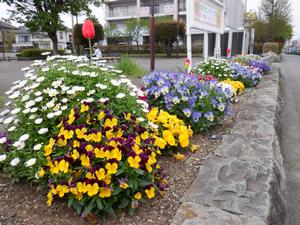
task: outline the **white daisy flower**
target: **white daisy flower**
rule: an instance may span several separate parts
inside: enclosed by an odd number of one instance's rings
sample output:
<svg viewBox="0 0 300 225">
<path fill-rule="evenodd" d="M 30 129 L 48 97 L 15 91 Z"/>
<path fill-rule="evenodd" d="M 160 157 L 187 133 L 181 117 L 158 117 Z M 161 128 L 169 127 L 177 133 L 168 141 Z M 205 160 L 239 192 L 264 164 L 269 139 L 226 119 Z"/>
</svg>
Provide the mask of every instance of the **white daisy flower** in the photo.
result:
<svg viewBox="0 0 300 225">
<path fill-rule="evenodd" d="M 38 118 L 33 122 L 36 124 L 40 124 L 44 121 L 43 120 L 42 118 Z"/>
<path fill-rule="evenodd" d="M 41 55 L 46 56 L 51 54 L 51 52 L 45 52 L 41 53 Z"/>
<path fill-rule="evenodd" d="M 13 159 L 12 159 L 10 163 L 10 165 L 14 167 L 15 166 L 16 166 L 20 163 L 20 159 L 21 158 L 17 157 Z"/>
<path fill-rule="evenodd" d="M 45 77 L 43 76 L 41 76 L 37 78 L 36 81 L 36 82 L 40 83 L 44 81 L 45 79 Z"/>
<path fill-rule="evenodd" d="M 107 85 L 101 84 L 99 83 L 95 85 L 96 87 L 102 89 L 100 90 L 105 90 L 107 87 Z"/>
<path fill-rule="evenodd" d="M 44 99 L 43 98 L 41 95 L 40 97 L 38 97 L 35 99 L 33 100 L 36 102 L 40 102 Z"/>
<path fill-rule="evenodd" d="M 15 125 L 17 125 L 19 123 L 19 119 L 15 119 L 13 123 Z"/>
<path fill-rule="evenodd" d="M 21 100 L 22 101 L 24 102 L 29 100 L 30 98 L 30 96 L 28 95 L 24 95 Z"/>
<path fill-rule="evenodd" d="M 7 114 L 11 111 L 7 109 L 3 111 L 0 113 L 0 116 L 8 115 Z"/>
<path fill-rule="evenodd" d="M 12 94 L 13 95 L 8 96 L 8 98 L 13 99 L 15 99 L 19 97 L 20 93 L 21 92 L 17 91 Z"/>
<path fill-rule="evenodd" d="M 35 97 L 36 95 L 37 97 L 42 95 L 42 92 L 40 91 L 38 91 L 34 93 Z"/>
<path fill-rule="evenodd" d="M 54 102 L 51 101 L 49 102 L 45 105 L 49 108 L 53 108 L 55 106 Z"/>
<path fill-rule="evenodd" d="M 42 72 L 46 72 L 50 70 L 50 68 L 49 67 L 45 67 L 41 69 Z M 50 58 L 50 57 L 49 56 L 49 58 Z"/>
<path fill-rule="evenodd" d="M 96 91 L 94 90 L 90 90 L 87 94 L 87 96 L 89 96 L 95 94 Z"/>
<path fill-rule="evenodd" d="M 67 98 L 63 98 L 61 101 L 61 102 L 66 103 L 68 102 L 68 99 Z"/>
<path fill-rule="evenodd" d="M 125 97 L 125 94 L 124 93 L 120 93 L 116 95 L 116 98 L 121 99 Z"/>
<path fill-rule="evenodd" d="M 37 112 L 39 110 L 37 109 L 39 108 L 35 107 L 31 109 L 30 112 L 33 113 Z"/>
<path fill-rule="evenodd" d="M 54 113 L 55 116 L 59 116 L 63 113 L 61 112 L 63 111 L 59 110 L 55 112 Z"/>
<path fill-rule="evenodd" d="M 32 110 L 29 108 L 26 109 L 22 111 L 23 114 L 27 114 Z"/>
<path fill-rule="evenodd" d="M 15 130 L 16 128 L 16 126 L 13 126 L 9 128 L 8 131 L 11 132 Z"/>
<path fill-rule="evenodd" d="M 27 101 L 25 104 L 25 108 L 30 108 L 35 105 L 35 101 L 31 100 Z"/>
<path fill-rule="evenodd" d="M 25 67 L 20 70 L 22 71 L 27 71 L 31 69 L 30 67 Z"/>
<path fill-rule="evenodd" d="M 40 86 L 40 83 L 33 83 L 30 87 L 30 89 L 34 89 Z"/>
<path fill-rule="evenodd" d="M 48 113 L 47 116 L 48 119 L 52 119 L 54 117 L 54 113 Z"/>
<path fill-rule="evenodd" d="M 31 136 L 29 134 L 26 134 L 22 135 L 19 139 L 19 141 L 21 141 L 25 142 L 27 140 L 29 140 L 27 139 Z"/>
<path fill-rule="evenodd" d="M 11 105 L 12 102 L 11 101 L 7 101 L 9 102 L 5 103 L 5 106 L 7 106 Z"/>
<path fill-rule="evenodd" d="M 5 94 L 7 95 L 11 95 L 13 92 L 13 90 L 8 90 L 10 91 L 6 91 Z"/>
<path fill-rule="evenodd" d="M 12 114 L 14 115 L 20 112 L 21 110 L 21 108 L 16 108 L 12 110 L 11 113 Z"/>
<path fill-rule="evenodd" d="M 6 160 L 7 158 L 6 154 L 1 154 L 0 157 L 0 162 L 2 162 Z"/>
<path fill-rule="evenodd" d="M 109 98 L 101 98 L 98 100 L 102 103 L 106 103 L 104 102 L 109 101 Z"/>
<path fill-rule="evenodd" d="M 48 95 L 51 97 L 55 97 L 58 93 L 59 92 L 55 89 L 49 89 L 48 91 Z"/>
<path fill-rule="evenodd" d="M 53 81 L 52 84 L 53 87 L 56 88 L 60 87 L 62 83 L 62 80 L 56 80 L 58 81 Z"/>
<path fill-rule="evenodd" d="M 15 118 L 13 117 L 10 117 L 6 118 L 3 122 L 3 124 L 6 124 L 4 125 L 9 124 L 13 122 Z"/>
<path fill-rule="evenodd" d="M 37 144 L 32 148 L 36 151 L 37 151 L 41 149 L 42 145 L 43 144 Z"/>
<path fill-rule="evenodd" d="M 32 158 L 30 159 L 27 161 L 26 161 L 24 165 L 26 166 L 24 167 L 29 167 L 33 166 L 36 162 L 36 158 Z"/>
<path fill-rule="evenodd" d="M 65 105 L 61 107 L 61 110 L 64 111 L 69 107 Z"/>
<path fill-rule="evenodd" d="M 47 133 L 49 131 L 48 128 L 41 128 L 38 132 L 38 134 L 42 134 L 40 135 Z"/>
<path fill-rule="evenodd" d="M 118 87 L 116 86 L 120 86 L 121 82 L 117 80 L 112 79 L 110 82 L 112 85 Z"/>
<path fill-rule="evenodd" d="M 37 115 L 35 114 L 31 115 L 29 117 L 30 120 L 34 120 L 35 119 Z"/>
</svg>

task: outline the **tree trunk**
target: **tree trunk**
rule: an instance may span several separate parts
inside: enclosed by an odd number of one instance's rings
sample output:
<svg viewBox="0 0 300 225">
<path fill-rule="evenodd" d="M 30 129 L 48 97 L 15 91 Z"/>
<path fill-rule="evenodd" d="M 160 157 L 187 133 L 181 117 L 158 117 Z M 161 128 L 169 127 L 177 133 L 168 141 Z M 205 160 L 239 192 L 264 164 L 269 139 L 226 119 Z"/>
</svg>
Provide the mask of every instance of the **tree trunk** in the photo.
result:
<svg viewBox="0 0 300 225">
<path fill-rule="evenodd" d="M 48 35 L 51 40 L 52 40 L 53 46 L 53 53 L 54 55 L 58 55 L 59 54 L 58 49 L 58 42 L 57 33 L 55 32 L 48 32 Z"/>
</svg>

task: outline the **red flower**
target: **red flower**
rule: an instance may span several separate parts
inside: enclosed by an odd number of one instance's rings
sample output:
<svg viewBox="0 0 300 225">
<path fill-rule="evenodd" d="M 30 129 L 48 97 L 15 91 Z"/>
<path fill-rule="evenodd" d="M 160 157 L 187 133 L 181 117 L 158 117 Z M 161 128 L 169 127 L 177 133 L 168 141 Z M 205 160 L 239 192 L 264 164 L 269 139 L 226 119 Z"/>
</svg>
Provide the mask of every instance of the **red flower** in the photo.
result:
<svg viewBox="0 0 300 225">
<path fill-rule="evenodd" d="M 95 36 L 95 32 L 94 25 L 92 20 L 85 20 L 82 27 L 82 36 L 83 34 L 84 38 L 89 39 L 93 39 Z"/>
</svg>

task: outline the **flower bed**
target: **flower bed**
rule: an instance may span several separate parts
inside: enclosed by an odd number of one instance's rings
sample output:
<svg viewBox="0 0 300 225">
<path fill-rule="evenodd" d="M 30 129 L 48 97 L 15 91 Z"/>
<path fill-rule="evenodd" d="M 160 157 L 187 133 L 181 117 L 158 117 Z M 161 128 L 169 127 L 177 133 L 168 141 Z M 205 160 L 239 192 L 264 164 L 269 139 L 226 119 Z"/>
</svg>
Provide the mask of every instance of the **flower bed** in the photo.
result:
<svg viewBox="0 0 300 225">
<path fill-rule="evenodd" d="M 184 121 L 192 126 L 193 131 L 197 132 L 205 130 L 214 125 L 220 123 L 220 119 L 226 114 L 230 112 L 230 104 L 235 95 L 235 92 L 231 86 L 226 84 L 221 84 L 214 80 L 203 81 L 199 81 L 197 76 L 189 75 L 183 73 L 161 72 L 154 72 L 144 77 L 145 91 L 147 95 L 147 99 L 150 105 L 162 108 L 184 120 Z"/>
<path fill-rule="evenodd" d="M 114 215 L 115 210 L 121 208 L 128 208 L 131 213 L 138 207 L 139 203 L 152 198 L 163 190 L 166 183 L 157 160 L 161 153 L 173 153 L 177 157 L 181 156 L 178 150 L 187 150 L 192 133 L 191 129 L 175 116 L 158 109 L 153 109 L 148 115 L 148 104 L 139 98 L 145 95 L 127 79 L 120 75 L 121 71 L 99 65 L 87 65 L 82 58 L 72 57 L 56 57 L 48 57 L 47 62 L 37 60 L 31 68 L 24 68 L 25 74 L 25 80 L 15 82 L 13 87 L 6 93 L 11 100 L 5 104 L 8 108 L 1 113 L 4 132 L 0 134 L 0 167 L 7 174 L 16 180 L 24 180 L 41 185 L 47 185 L 49 189 L 48 198 L 48 206 L 56 198 L 67 198 L 69 206 L 73 207 L 85 217 L 91 212 L 99 214 L 104 212 Z"/>
</svg>

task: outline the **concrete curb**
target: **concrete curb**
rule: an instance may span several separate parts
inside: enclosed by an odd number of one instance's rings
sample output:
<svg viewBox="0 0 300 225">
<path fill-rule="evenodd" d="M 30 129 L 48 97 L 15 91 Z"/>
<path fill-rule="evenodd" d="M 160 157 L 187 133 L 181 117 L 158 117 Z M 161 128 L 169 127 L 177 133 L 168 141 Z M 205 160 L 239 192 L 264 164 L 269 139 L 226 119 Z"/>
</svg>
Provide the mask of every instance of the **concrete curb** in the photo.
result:
<svg viewBox="0 0 300 225">
<path fill-rule="evenodd" d="M 178 210 L 171 224 L 176 225 L 182 224 L 189 225 L 195 224 L 200 225 L 264 225 L 269 224 L 276 225 L 280 225 L 284 224 L 285 212 L 285 206 L 282 192 L 285 181 L 285 173 L 283 167 L 283 160 L 279 143 L 278 133 L 279 127 L 279 117 L 281 108 L 280 99 L 280 77 L 278 67 L 270 74 L 265 76 L 258 89 L 252 92 L 248 98 L 243 101 L 231 134 L 224 136 L 222 144 L 217 149 L 214 155 L 208 157 L 203 164 L 197 177 L 185 195 L 182 200 L 182 204 Z"/>
</svg>

